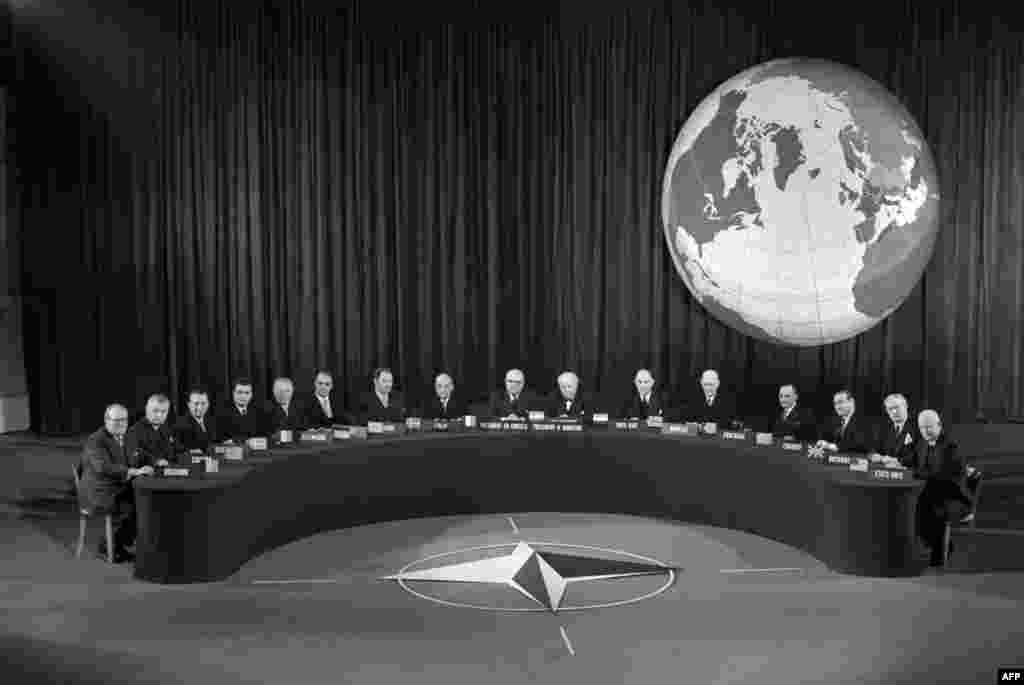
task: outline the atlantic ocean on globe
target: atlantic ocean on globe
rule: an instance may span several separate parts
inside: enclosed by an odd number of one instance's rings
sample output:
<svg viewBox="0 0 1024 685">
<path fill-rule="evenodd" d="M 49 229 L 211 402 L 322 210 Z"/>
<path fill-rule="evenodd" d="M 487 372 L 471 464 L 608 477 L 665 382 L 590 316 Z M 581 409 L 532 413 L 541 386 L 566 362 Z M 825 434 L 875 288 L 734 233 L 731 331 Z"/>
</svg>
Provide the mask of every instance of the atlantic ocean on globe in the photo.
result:
<svg viewBox="0 0 1024 685">
<path fill-rule="evenodd" d="M 663 183 L 662 214 L 666 240 L 677 270 L 694 297 L 719 320 L 749 336 L 783 345 L 814 346 L 846 340 L 881 322 L 906 300 L 931 258 L 938 231 L 939 183 L 931 153 L 916 122 L 902 104 L 880 84 L 854 69 L 824 60 L 794 58 L 768 62 L 744 71 L 717 87 L 692 113 L 677 136 L 669 158 Z"/>
</svg>

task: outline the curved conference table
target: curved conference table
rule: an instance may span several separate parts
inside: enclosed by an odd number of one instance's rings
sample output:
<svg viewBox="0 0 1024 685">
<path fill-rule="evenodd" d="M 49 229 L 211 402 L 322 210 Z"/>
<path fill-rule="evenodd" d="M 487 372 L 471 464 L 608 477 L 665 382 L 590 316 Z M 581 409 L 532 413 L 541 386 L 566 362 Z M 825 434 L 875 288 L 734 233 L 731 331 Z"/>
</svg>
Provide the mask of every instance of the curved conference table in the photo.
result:
<svg viewBox="0 0 1024 685">
<path fill-rule="evenodd" d="M 924 565 L 915 554 L 914 509 L 924 482 L 914 480 L 890 482 L 874 480 L 849 468 L 810 461 L 803 453 L 718 438 L 592 428 L 577 432 L 486 432 L 424 433 L 342 440 L 315 446 L 304 444 L 248 453 L 241 462 L 220 460 L 220 471 L 188 477 L 141 477 L 134 479 L 138 528 L 134 577 L 158 583 L 212 582 L 225 579 L 261 553 L 319 532 L 377 522 L 434 516 L 532 511 L 612 513 L 658 517 L 747 531 L 804 550 L 837 572 L 871 576 L 908 576 L 920 574 Z"/>
</svg>

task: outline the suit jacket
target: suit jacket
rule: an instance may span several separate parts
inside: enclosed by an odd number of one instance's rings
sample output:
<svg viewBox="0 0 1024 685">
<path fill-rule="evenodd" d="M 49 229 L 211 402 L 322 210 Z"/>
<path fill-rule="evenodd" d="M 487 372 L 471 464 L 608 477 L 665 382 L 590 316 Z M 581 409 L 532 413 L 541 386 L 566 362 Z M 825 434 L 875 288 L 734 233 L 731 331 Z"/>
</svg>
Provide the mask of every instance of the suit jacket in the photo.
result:
<svg viewBox="0 0 1024 685">
<path fill-rule="evenodd" d="M 895 425 L 888 419 L 878 425 L 874 450 L 880 454 L 896 458 L 908 468 L 913 463 L 915 450 L 921 434 L 916 428 L 914 421 L 909 416 L 899 433 L 895 432 Z"/>
<path fill-rule="evenodd" d="M 218 437 L 222 440 L 230 439 L 236 442 L 243 442 L 249 438 L 270 435 L 269 423 L 265 412 L 258 406 L 250 403 L 244 416 L 239 411 L 235 405 L 231 403 L 223 408 L 217 418 L 220 433 Z"/>
<path fill-rule="evenodd" d="M 293 397 L 289 404 L 287 415 L 282 406 L 275 401 L 268 404 L 265 410 L 268 426 L 271 434 L 281 430 L 301 431 L 306 429 L 306 409 Z"/>
<path fill-rule="evenodd" d="M 173 432 L 177 441 L 185 451 L 196 449 L 206 452 L 211 444 L 220 443 L 224 438 L 220 435 L 217 418 L 209 411 L 203 420 L 203 429 L 199 424 L 189 413 L 178 418 L 173 427 Z"/>
<path fill-rule="evenodd" d="M 693 396 L 687 406 L 684 419 L 701 423 L 714 422 L 720 427 L 727 427 L 735 422 L 740 422 L 736 409 L 735 398 L 721 387 L 716 394 L 714 404 L 708 406 L 703 390 Z"/>
<path fill-rule="evenodd" d="M 578 392 L 568 409 L 566 407 L 566 401 L 561 392 L 556 390 L 547 400 L 542 407 L 547 417 L 561 417 L 582 418 L 585 413 L 593 411 L 591 399 L 587 394 Z"/>
<path fill-rule="evenodd" d="M 966 466 L 958 454 L 958 444 L 942 433 L 932 448 L 922 437 L 918 442 L 913 453 L 912 463 L 906 465 L 913 469 L 914 477 L 926 480 L 926 487 L 920 496 L 927 504 L 941 511 L 947 508 L 947 503 L 959 505 L 959 512 L 948 516 L 950 518 L 960 515 L 972 505 L 971 500 L 966 490 Z"/>
<path fill-rule="evenodd" d="M 406 412 L 404 399 L 400 393 L 393 390 L 389 395 L 387 408 L 383 406 L 375 391 L 368 391 L 360 395 L 358 399 L 356 413 L 358 423 L 363 424 L 371 421 L 399 422 L 404 421 Z"/>
<path fill-rule="evenodd" d="M 771 432 L 776 437 L 791 436 L 798 440 L 809 442 L 815 440 L 817 436 L 817 428 L 815 418 L 810 409 L 795 405 L 788 417 L 784 417 L 784 411 L 780 409 L 776 416 Z"/>
<path fill-rule="evenodd" d="M 328 396 L 333 417 L 328 417 L 314 392 L 299 402 L 303 408 L 304 423 L 307 428 L 328 428 L 335 424 L 352 423 L 358 423 L 343 411 L 343 403 L 333 392 Z"/>
<path fill-rule="evenodd" d="M 103 427 L 89 436 L 84 445 L 80 460 L 81 473 L 79 491 L 79 501 L 80 507 L 103 513 L 112 511 L 117 494 L 127 486 L 127 469 L 140 465 L 133 462 L 127 449 L 118 445 L 117 440 Z"/>
<path fill-rule="evenodd" d="M 129 455 L 141 465 L 155 465 L 158 460 L 164 459 L 171 463 L 180 463 L 185 449 L 176 438 L 170 426 L 165 423 L 156 428 L 144 419 L 132 425 L 125 434 L 124 445 Z"/>
<path fill-rule="evenodd" d="M 457 397 L 453 394 L 448 401 L 447 408 L 442 407 L 440 400 L 435 395 L 431 400 L 426 403 L 422 410 L 422 417 L 428 419 L 443 419 L 448 420 L 460 418 L 466 414 L 467 409 L 465 404 Z"/>
<path fill-rule="evenodd" d="M 544 409 L 543 402 L 530 390 L 524 388 L 518 397 L 516 403 L 512 402 L 510 397 L 506 390 L 495 391 L 491 393 L 488 404 L 488 411 L 492 417 L 504 417 L 513 414 L 522 418 L 527 418 L 529 410 L 537 410 Z"/>
<path fill-rule="evenodd" d="M 865 420 L 855 413 L 851 416 L 845 431 L 840 431 L 842 422 L 838 415 L 833 415 L 822 429 L 822 439 L 836 444 L 839 452 L 853 452 L 866 453 L 871 451 L 873 441 L 872 434 Z"/>
<path fill-rule="evenodd" d="M 669 399 L 665 394 L 657 390 L 653 390 L 649 399 L 649 404 L 644 404 L 639 393 L 634 389 L 630 395 L 622 404 L 619 413 L 620 417 L 645 419 L 656 416 L 662 416 L 669 420 Z"/>
</svg>

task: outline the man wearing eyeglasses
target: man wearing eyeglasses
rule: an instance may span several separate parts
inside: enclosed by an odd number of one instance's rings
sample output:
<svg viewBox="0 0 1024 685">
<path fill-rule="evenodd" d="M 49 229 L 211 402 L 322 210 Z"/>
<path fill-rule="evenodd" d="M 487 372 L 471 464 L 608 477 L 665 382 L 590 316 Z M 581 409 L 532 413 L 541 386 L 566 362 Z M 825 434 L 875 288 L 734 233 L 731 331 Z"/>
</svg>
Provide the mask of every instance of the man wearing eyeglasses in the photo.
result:
<svg viewBox="0 0 1024 685">
<path fill-rule="evenodd" d="M 505 390 L 492 392 L 489 402 L 489 411 L 492 416 L 510 420 L 527 418 L 529 410 L 538 408 L 538 400 L 535 394 L 525 387 L 525 375 L 520 369 L 509 369 L 505 375 Z"/>
<path fill-rule="evenodd" d="M 134 557 L 126 550 L 135 539 L 134 496 L 130 480 L 138 475 L 153 475 L 153 466 L 135 463 L 125 444 L 128 421 L 128 412 L 122 404 L 112 404 L 107 407 L 104 414 L 104 426 L 89 436 L 85 443 L 80 462 L 81 473 L 79 490 L 80 506 L 95 513 L 112 515 L 114 552 L 113 556 L 116 563 L 129 561 Z M 105 541 L 100 544 L 99 554 L 106 557 Z"/>
</svg>

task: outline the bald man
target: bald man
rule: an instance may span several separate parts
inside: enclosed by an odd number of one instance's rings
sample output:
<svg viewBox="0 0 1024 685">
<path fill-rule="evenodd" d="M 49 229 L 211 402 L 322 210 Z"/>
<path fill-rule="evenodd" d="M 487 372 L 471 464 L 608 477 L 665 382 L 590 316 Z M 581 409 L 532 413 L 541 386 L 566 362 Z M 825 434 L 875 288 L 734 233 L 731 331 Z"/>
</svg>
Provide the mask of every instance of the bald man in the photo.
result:
<svg viewBox="0 0 1024 685">
<path fill-rule="evenodd" d="M 565 371 L 557 377 L 557 389 L 548 399 L 545 409 L 546 415 L 552 417 L 564 417 L 580 419 L 589 409 L 589 400 L 580 390 L 580 381 L 578 375 L 571 371 Z"/>
<path fill-rule="evenodd" d="M 710 423 L 715 423 L 720 429 L 741 426 L 736 408 L 736 403 L 731 394 L 722 389 L 718 372 L 712 368 L 703 372 L 699 378 L 698 385 L 698 390 L 687 405 L 685 419 L 703 424 Z"/>
<path fill-rule="evenodd" d="M 454 381 L 450 374 L 442 372 L 437 375 L 434 380 L 434 391 L 432 399 L 425 403 L 422 413 L 423 418 L 438 420 L 449 420 L 456 419 L 464 415 L 466 411 L 465 404 L 456 396 Z"/>
<path fill-rule="evenodd" d="M 122 404 L 110 404 L 104 412 L 104 426 L 89 436 L 84 445 L 79 467 L 81 473 L 79 490 L 80 506 L 99 514 L 111 513 L 114 527 L 113 540 L 114 544 L 113 559 L 116 563 L 130 561 L 132 557 L 126 549 L 135 540 L 134 495 L 130 479 L 140 475 L 153 475 L 153 467 L 134 459 L 125 442 L 128 423 L 128 412 Z M 99 547 L 99 554 L 105 557 L 107 553 L 104 540 Z"/>
<path fill-rule="evenodd" d="M 185 446 L 178 441 L 167 422 L 170 405 L 169 399 L 164 394 L 154 394 L 147 399 L 144 417 L 129 428 L 125 435 L 125 446 L 129 454 L 140 459 L 142 463 L 157 466 L 184 463 Z"/>
<path fill-rule="evenodd" d="M 274 380 L 272 387 L 272 393 L 273 397 L 266 410 L 270 433 L 276 433 L 283 430 L 300 431 L 306 429 L 305 410 L 294 398 L 294 384 L 291 378 L 279 377 Z"/>
<path fill-rule="evenodd" d="M 543 404 L 531 390 L 526 387 L 525 374 L 519 369 L 512 368 L 507 371 L 504 378 L 504 389 L 492 392 L 489 399 L 489 412 L 491 416 L 510 419 L 527 419 L 529 410 L 543 409 Z"/>
<path fill-rule="evenodd" d="M 931 551 L 931 566 L 941 566 L 944 562 L 943 540 L 945 524 L 959 520 L 969 511 L 972 504 L 971 499 L 966 490 L 966 466 L 957 453 L 957 444 L 945 434 L 939 415 L 935 410 L 927 409 L 920 412 L 917 420 L 920 436 L 911 460 L 906 466 L 913 469 L 914 477 L 925 480 L 925 487 L 918 499 L 917 514 L 918 535 Z"/>
<path fill-rule="evenodd" d="M 669 420 L 667 415 L 669 401 L 667 395 L 660 390 L 654 377 L 650 370 L 643 368 L 637 371 L 634 376 L 632 392 L 622 405 L 619 412 L 620 417 L 635 419 L 645 419 L 653 417 L 662 417 Z"/>
</svg>

